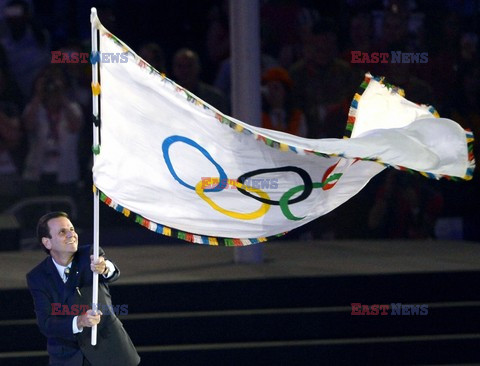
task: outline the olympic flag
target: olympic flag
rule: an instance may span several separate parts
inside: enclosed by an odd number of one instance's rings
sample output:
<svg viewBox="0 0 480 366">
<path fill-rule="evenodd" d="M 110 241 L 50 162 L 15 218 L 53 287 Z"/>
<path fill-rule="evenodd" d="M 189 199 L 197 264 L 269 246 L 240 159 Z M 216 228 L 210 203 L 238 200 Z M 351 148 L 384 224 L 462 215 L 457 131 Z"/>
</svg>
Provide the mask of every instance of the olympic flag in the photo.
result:
<svg viewBox="0 0 480 366">
<path fill-rule="evenodd" d="M 102 201 L 152 230 L 197 243 L 219 245 L 249 245 L 291 230 L 331 211 L 359 192 L 370 179 L 387 167 L 416 171 L 431 178 L 443 177 L 469 179 L 474 169 L 473 153 L 470 149 L 473 136 L 452 120 L 435 117 L 433 111 L 426 106 L 419 106 L 405 99 L 397 89 L 370 75 L 366 75 L 364 82 L 352 102 L 348 120 L 346 138 L 313 140 L 251 126 L 221 113 L 155 70 L 101 25 L 97 18 L 94 23 L 99 30 L 100 54 L 123 55 L 106 59 L 100 57 L 101 111 L 100 143 L 93 169 L 93 179 Z"/>
</svg>

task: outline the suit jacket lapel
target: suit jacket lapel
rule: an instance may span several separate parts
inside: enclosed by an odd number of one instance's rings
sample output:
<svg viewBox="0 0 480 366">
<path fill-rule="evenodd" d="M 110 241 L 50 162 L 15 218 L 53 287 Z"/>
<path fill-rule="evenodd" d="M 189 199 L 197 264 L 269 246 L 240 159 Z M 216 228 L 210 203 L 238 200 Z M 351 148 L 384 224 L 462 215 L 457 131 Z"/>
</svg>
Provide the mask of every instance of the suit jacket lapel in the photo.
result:
<svg viewBox="0 0 480 366">
<path fill-rule="evenodd" d="M 58 294 L 58 300 L 55 301 L 62 301 L 62 295 L 64 291 L 64 284 L 62 278 L 60 277 L 56 267 L 55 266 L 51 257 L 47 257 L 49 258 L 46 258 L 46 272 L 49 278 L 49 282 L 52 283 L 55 289 L 54 294 Z"/>
</svg>

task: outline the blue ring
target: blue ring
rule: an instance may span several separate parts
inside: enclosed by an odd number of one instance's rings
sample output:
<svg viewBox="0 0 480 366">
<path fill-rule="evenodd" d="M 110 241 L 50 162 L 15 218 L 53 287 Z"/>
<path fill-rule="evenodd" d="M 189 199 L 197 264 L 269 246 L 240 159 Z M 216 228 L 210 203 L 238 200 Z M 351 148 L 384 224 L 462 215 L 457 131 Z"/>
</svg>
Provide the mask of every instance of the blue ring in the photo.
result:
<svg viewBox="0 0 480 366">
<path fill-rule="evenodd" d="M 182 136 L 174 135 L 165 139 L 162 145 L 162 149 L 164 157 L 165 162 L 172 176 L 182 185 L 192 190 L 195 190 L 195 187 L 186 183 L 186 182 L 179 178 L 174 169 L 171 162 L 169 155 L 169 148 L 173 143 L 178 142 L 182 142 L 187 144 L 199 150 L 216 168 L 219 174 L 219 183 L 213 188 L 205 189 L 204 192 L 218 192 L 223 190 L 227 186 L 227 182 L 228 178 L 225 172 L 222 168 L 210 155 L 207 150 L 194 141 L 188 138 Z"/>
</svg>

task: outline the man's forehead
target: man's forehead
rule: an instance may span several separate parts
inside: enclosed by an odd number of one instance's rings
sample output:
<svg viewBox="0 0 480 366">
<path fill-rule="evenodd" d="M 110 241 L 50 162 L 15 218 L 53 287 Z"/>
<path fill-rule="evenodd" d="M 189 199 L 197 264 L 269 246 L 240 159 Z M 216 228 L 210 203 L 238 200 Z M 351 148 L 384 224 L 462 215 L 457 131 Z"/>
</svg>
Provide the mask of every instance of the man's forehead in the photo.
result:
<svg viewBox="0 0 480 366">
<path fill-rule="evenodd" d="M 65 217 L 56 217 L 58 218 L 53 218 L 48 221 L 48 225 L 50 228 L 55 227 L 71 227 L 73 226 L 69 219 Z"/>
</svg>

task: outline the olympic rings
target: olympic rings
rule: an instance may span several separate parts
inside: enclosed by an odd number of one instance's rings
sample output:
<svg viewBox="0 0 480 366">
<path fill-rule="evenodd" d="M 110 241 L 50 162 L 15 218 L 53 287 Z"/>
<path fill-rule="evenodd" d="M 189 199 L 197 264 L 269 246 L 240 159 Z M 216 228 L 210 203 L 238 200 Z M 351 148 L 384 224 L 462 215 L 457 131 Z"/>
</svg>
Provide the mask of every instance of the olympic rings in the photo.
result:
<svg viewBox="0 0 480 366">
<path fill-rule="evenodd" d="M 267 168 L 254 170 L 241 175 L 234 183 L 240 193 L 263 203 L 258 210 L 248 213 L 241 213 L 228 210 L 221 207 L 205 194 L 207 192 L 220 192 L 226 187 L 228 180 L 227 175 L 223 169 L 213 158 L 206 149 L 201 146 L 196 142 L 184 136 L 173 135 L 165 139 L 162 145 L 162 149 L 166 165 L 175 180 L 186 188 L 193 190 L 206 202 L 215 210 L 232 218 L 244 220 L 251 220 L 256 219 L 266 214 L 272 205 L 276 205 L 280 206 L 282 212 L 287 219 L 297 221 L 306 218 L 295 216 L 290 210 L 289 205 L 300 202 L 308 198 L 314 189 L 321 188 L 326 191 L 333 188 L 344 173 L 339 173 L 331 174 L 337 166 L 338 162 L 327 169 L 322 178 L 322 182 L 317 182 L 313 183 L 311 178 L 307 171 L 295 166 L 287 166 L 276 168 Z M 201 152 L 215 167 L 219 174 L 219 182 L 214 188 L 204 189 L 202 179 L 197 183 L 195 187 L 185 182 L 176 174 L 169 156 L 169 147 L 176 142 L 182 142 L 195 148 Z M 251 177 L 261 174 L 277 172 L 290 172 L 298 173 L 304 184 L 294 187 L 284 193 L 278 201 L 271 200 L 268 194 L 262 190 L 244 185 L 245 180 Z M 302 192 L 299 196 L 290 200 L 294 195 L 302 190 Z"/>
<path fill-rule="evenodd" d="M 275 172 L 282 172 L 291 171 L 296 173 L 302 178 L 304 185 L 302 186 L 306 188 L 304 188 L 302 194 L 291 201 L 287 202 L 290 204 L 300 202 L 308 198 L 312 191 L 313 190 L 311 177 L 309 175 L 306 171 L 298 167 L 292 166 L 284 166 L 286 167 L 260 169 L 248 172 L 238 177 L 237 181 L 242 184 L 243 184 L 246 179 L 260 174 Z M 242 188 L 237 186 L 238 191 L 245 195 L 264 203 L 272 205 L 280 205 L 280 201 L 276 201 L 268 199 L 261 197 L 255 196 L 246 190 Z"/>
<path fill-rule="evenodd" d="M 172 144 L 176 142 L 182 142 L 187 144 L 199 150 L 216 168 L 219 174 L 219 183 L 215 187 L 211 188 L 205 190 L 205 192 L 218 192 L 224 189 L 226 185 L 225 183 L 227 180 L 227 176 L 225 172 L 221 166 L 211 157 L 207 150 L 194 141 L 188 138 L 182 136 L 174 135 L 165 139 L 162 145 L 162 149 L 167 167 L 174 178 L 176 180 L 182 185 L 190 189 L 195 190 L 195 187 L 186 183 L 186 182 L 179 178 L 174 169 L 171 162 L 169 155 L 169 149 Z"/>
<path fill-rule="evenodd" d="M 282 212 L 287 219 L 297 221 L 302 219 L 306 217 L 298 217 L 292 214 L 288 206 L 290 198 L 296 193 L 304 189 L 304 185 L 300 185 L 290 189 L 290 190 L 284 193 L 279 201 Z M 312 184 L 313 188 L 323 188 L 329 185 L 331 181 L 338 180 L 342 175 L 342 173 L 337 173 L 332 175 L 325 180 L 320 183 L 318 182 Z"/>
<path fill-rule="evenodd" d="M 266 203 L 262 203 L 259 209 L 250 213 L 241 213 L 228 210 L 221 207 L 215 203 L 210 198 L 205 195 L 203 188 L 202 179 L 197 184 L 195 188 L 196 193 L 206 202 L 214 209 L 219 212 L 233 218 L 245 220 L 251 220 L 256 219 L 266 214 L 270 208 L 270 205 Z M 238 188 L 243 186 L 246 190 L 254 192 L 264 199 L 268 200 L 270 198 L 266 192 L 250 187 L 245 186 L 238 182 L 235 182 L 235 184 Z"/>
</svg>

